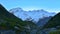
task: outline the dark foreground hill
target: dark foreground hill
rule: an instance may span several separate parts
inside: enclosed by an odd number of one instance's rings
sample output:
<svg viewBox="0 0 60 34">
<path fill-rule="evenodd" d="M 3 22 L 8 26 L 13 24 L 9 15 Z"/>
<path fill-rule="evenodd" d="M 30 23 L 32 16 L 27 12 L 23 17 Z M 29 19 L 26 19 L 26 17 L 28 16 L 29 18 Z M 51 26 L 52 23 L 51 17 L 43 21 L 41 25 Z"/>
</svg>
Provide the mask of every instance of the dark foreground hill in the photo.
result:
<svg viewBox="0 0 60 34">
<path fill-rule="evenodd" d="M 0 30 L 12 30 L 16 32 L 16 34 L 18 34 L 24 31 L 26 34 L 30 34 L 30 31 L 34 29 L 36 29 L 36 25 L 31 21 L 23 21 L 19 18 L 18 18 L 12 14 L 10 13 L 0 4 Z"/>
<path fill-rule="evenodd" d="M 40 30 L 39 28 L 37 34 L 39 34 L 39 31 L 45 30 L 52 32 L 52 33 L 50 34 L 57 33 L 55 34 L 60 34 L 59 31 L 60 33 L 60 13 L 57 14 L 48 21 Z M 56 31 L 53 30 L 54 28 L 55 30 Z M 45 32 L 47 31 L 43 31 Z M 51 30 L 52 28 L 52 31 Z M 59 30 L 58 31 L 58 29 L 59 29 Z"/>
<path fill-rule="evenodd" d="M 44 25 L 44 28 L 55 28 L 59 27 L 60 29 L 60 13 L 59 13 L 53 17 L 49 20 L 47 24 Z"/>
</svg>

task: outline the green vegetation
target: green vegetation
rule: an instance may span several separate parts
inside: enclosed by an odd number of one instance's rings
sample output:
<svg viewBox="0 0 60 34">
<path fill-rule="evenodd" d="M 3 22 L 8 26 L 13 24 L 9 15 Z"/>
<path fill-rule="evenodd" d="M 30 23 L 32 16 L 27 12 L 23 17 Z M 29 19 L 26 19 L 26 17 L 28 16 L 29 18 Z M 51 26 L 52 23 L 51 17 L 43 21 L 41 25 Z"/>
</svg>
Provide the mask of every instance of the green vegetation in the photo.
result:
<svg viewBox="0 0 60 34">
<path fill-rule="evenodd" d="M 38 29 L 37 34 L 39 34 L 39 31 L 50 28 L 56 28 L 57 30 L 55 31 L 51 31 L 50 34 L 55 34 L 60 34 L 60 33 L 59 33 L 60 31 L 59 31 L 58 31 L 59 28 L 60 29 L 60 13 L 58 13 L 58 14 L 51 18 L 42 28 Z"/>
<path fill-rule="evenodd" d="M 49 32 L 49 34 L 60 34 L 60 30 L 57 30 Z"/>
<path fill-rule="evenodd" d="M 55 27 L 60 26 L 60 13 L 59 13 L 53 17 L 49 20 L 47 24 L 44 25 L 44 28 L 53 28 L 51 27 L 57 28 Z"/>
<path fill-rule="evenodd" d="M 40 27 L 38 28 L 36 24 L 35 24 L 31 21 L 24 21 L 19 18 L 18 18 L 11 13 L 9 13 L 0 3 L 0 30 L 12 30 L 16 31 L 16 34 L 20 34 L 19 33 L 24 31 L 25 32 L 27 33 L 25 34 L 30 34 L 31 31 L 35 29 L 37 29 L 37 33 L 35 34 L 39 34 L 41 30 L 45 29 L 46 27 L 46 29 L 51 28 L 57 28 L 57 29 L 56 31 L 52 31 L 48 34 L 60 34 L 60 30 L 59 31 L 58 29 L 60 29 L 60 18 L 60 13 L 59 13 L 50 19 L 47 24 L 45 24 L 42 28 Z M 59 27 L 57 27 L 58 25 Z"/>
<path fill-rule="evenodd" d="M 60 29 L 60 13 L 59 13 L 53 17 L 49 20 L 47 24 L 44 25 L 42 29 L 54 28 L 56 28 L 57 29 L 56 31 L 54 30 L 49 33 L 50 34 L 60 34 L 60 30 L 57 30 L 59 29 Z"/>
<path fill-rule="evenodd" d="M 36 26 L 37 25 L 32 22 L 32 21 L 22 21 L 20 18 L 18 18 L 15 16 L 7 11 L 7 10 L 0 4 L 0 30 L 13 30 L 16 31 L 16 34 L 18 34 L 23 31 L 26 30 L 26 34 L 28 34 L 28 33 L 30 34 L 29 32 L 34 29 L 36 29 L 37 26 Z M 17 27 L 16 29 L 15 27 Z M 28 28 L 28 27 L 30 27 Z M 29 28 L 31 28 L 29 29 Z"/>
</svg>

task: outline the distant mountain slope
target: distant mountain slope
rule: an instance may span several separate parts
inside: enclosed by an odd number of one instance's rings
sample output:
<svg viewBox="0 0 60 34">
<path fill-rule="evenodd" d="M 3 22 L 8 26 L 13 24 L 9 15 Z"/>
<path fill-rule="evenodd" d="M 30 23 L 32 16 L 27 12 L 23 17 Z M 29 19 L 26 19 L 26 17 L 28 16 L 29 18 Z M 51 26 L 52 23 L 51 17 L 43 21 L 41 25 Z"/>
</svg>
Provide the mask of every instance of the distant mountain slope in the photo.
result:
<svg viewBox="0 0 60 34">
<path fill-rule="evenodd" d="M 56 31 L 59 31 L 56 29 L 60 29 L 60 13 L 57 14 L 50 19 L 49 19 L 47 23 L 43 25 L 45 26 L 42 27 L 41 26 L 39 30 L 38 28 L 37 34 L 38 34 L 43 30 L 47 30 L 45 31 L 43 32 L 47 33 L 47 31 L 49 32 L 56 33 L 54 32 L 55 30 L 57 34 L 59 33 L 60 34 L 60 33 Z M 52 31 L 51 32 L 51 30 L 52 30 Z"/>
<path fill-rule="evenodd" d="M 0 3 L 0 30 L 12 30 L 16 31 L 16 34 L 18 34 L 23 31 L 27 32 L 25 33 L 27 34 L 32 30 L 35 29 L 36 29 L 36 25 L 31 21 L 24 21 L 19 18 L 18 18 L 11 13 L 9 13 Z M 31 29 L 31 30 L 30 30 L 30 29 Z"/>
<path fill-rule="evenodd" d="M 38 22 L 37 23 L 38 26 L 42 27 L 53 17 L 50 16 L 48 17 L 40 18 Z"/>
<path fill-rule="evenodd" d="M 47 24 L 44 25 L 44 28 L 53 28 L 51 27 L 55 28 L 59 27 L 60 29 L 60 13 L 59 13 L 53 17 L 49 20 Z"/>
<path fill-rule="evenodd" d="M 31 19 L 29 20 L 34 19 L 32 20 L 37 22 L 39 19 L 40 18 L 46 17 L 53 16 L 56 14 L 54 13 L 50 13 L 42 9 L 41 10 L 37 10 L 27 11 L 22 10 L 24 9 L 18 8 L 14 8 L 9 11 L 14 14 L 16 16 L 22 19 L 22 20 Z"/>
</svg>

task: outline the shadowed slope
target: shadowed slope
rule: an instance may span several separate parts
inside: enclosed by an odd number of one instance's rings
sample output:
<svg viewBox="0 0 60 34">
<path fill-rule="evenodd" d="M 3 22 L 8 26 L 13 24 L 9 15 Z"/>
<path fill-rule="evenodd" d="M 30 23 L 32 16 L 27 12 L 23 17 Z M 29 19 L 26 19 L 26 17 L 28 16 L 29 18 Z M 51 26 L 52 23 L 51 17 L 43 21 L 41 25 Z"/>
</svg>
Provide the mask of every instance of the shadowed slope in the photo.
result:
<svg viewBox="0 0 60 34">
<path fill-rule="evenodd" d="M 30 28 L 34 28 L 36 26 L 33 22 L 27 21 L 23 21 L 12 14 L 10 13 L 0 4 L 0 30 L 11 30 L 11 29 L 16 31 L 16 34 L 19 34 L 20 32 L 25 30 L 29 28 L 24 28 L 27 27 L 28 24 Z M 30 33 L 28 31 L 25 32 Z M 31 27 L 32 26 L 34 27 Z"/>
<path fill-rule="evenodd" d="M 50 28 L 60 26 L 60 13 L 59 13 L 53 17 L 49 20 L 47 24 L 45 24 L 43 28 Z"/>
</svg>

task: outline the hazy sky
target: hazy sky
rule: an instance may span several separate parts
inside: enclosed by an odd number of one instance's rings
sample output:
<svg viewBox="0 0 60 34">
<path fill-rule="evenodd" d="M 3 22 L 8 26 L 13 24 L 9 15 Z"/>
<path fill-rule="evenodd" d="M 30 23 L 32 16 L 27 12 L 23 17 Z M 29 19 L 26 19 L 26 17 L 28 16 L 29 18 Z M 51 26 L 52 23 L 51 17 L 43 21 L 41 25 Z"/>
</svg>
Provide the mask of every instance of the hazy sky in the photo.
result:
<svg viewBox="0 0 60 34">
<path fill-rule="evenodd" d="M 1 4 L 8 10 L 12 9 L 13 8 L 19 7 L 25 10 L 29 10 L 38 9 L 43 9 L 50 12 L 60 12 L 60 0 L 0 0 L 0 4 Z"/>
</svg>

